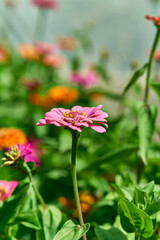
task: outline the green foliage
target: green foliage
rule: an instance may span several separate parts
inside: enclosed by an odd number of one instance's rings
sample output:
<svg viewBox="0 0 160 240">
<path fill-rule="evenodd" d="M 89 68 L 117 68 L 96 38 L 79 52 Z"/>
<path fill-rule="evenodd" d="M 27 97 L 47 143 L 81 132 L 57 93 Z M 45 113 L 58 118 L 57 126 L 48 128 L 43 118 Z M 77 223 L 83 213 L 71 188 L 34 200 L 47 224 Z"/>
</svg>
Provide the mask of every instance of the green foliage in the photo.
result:
<svg viewBox="0 0 160 240">
<path fill-rule="evenodd" d="M 82 226 L 74 224 L 73 221 L 69 220 L 70 221 L 67 221 L 56 235 L 53 240 L 77 240 L 81 238 L 89 229 L 90 225 L 91 224 L 87 223 Z"/>
<path fill-rule="evenodd" d="M 160 100 L 160 82 L 155 82 L 151 81 L 150 84 L 152 88 L 157 95 Z"/>
<path fill-rule="evenodd" d="M 145 72 L 148 67 L 148 63 L 145 63 L 142 67 L 135 71 L 135 72 L 129 82 L 125 88 L 123 92 L 123 94 L 124 96 L 127 92 L 136 82 Z"/>
<path fill-rule="evenodd" d="M 55 235 L 57 228 L 59 225 L 61 221 L 62 217 L 60 210 L 56 207 L 52 205 L 48 205 L 46 209 L 44 209 L 41 207 L 39 207 L 39 218 L 41 223 L 42 229 L 36 231 L 36 240 L 53 240 L 53 238 Z"/>
<path fill-rule="evenodd" d="M 101 227 L 97 225 L 96 225 L 94 230 L 98 240 L 118 240 L 116 239 L 121 240 L 127 240 L 127 238 L 118 228 L 112 227 L 108 229 L 108 228 L 106 229 Z"/>
<path fill-rule="evenodd" d="M 154 132 L 155 122 L 157 114 L 157 107 L 154 105 L 145 106 L 144 103 L 141 102 L 137 104 L 138 125 L 139 141 L 140 156 L 145 164 L 147 164 L 147 160 L 148 152 L 150 145 L 153 133 Z"/>
<path fill-rule="evenodd" d="M 148 215 L 143 211 L 139 209 L 136 205 L 124 199 L 121 199 L 118 204 L 119 208 L 119 212 L 121 220 L 121 223 L 124 230 L 129 233 L 135 232 L 141 235 L 142 237 L 147 238 L 151 237 L 153 233 L 153 225 L 152 221 Z"/>
</svg>

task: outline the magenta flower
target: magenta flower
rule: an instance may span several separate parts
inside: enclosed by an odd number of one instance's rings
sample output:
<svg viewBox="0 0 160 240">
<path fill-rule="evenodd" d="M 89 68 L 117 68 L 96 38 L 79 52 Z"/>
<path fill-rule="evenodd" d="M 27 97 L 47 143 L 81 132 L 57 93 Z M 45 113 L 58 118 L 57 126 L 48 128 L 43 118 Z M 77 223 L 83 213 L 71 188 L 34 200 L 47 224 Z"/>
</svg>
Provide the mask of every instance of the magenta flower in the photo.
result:
<svg viewBox="0 0 160 240">
<path fill-rule="evenodd" d="M 85 88 L 89 88 L 94 86 L 96 85 L 98 81 L 98 77 L 96 73 L 92 72 L 89 72 L 86 74 L 85 75 L 81 73 L 76 72 L 72 74 L 70 78 L 71 82 L 78 84 L 79 84 Z"/>
<path fill-rule="evenodd" d="M 56 9 L 59 5 L 58 1 L 54 0 L 31 0 L 33 5 L 34 5 L 40 8 L 52 9 Z"/>
<path fill-rule="evenodd" d="M 59 48 L 57 44 L 48 43 L 44 42 L 38 42 L 34 44 L 35 49 L 37 53 L 43 56 L 43 55 L 54 54 L 58 52 Z"/>
<path fill-rule="evenodd" d="M 100 124 L 104 125 L 104 126 L 108 127 L 108 125 L 104 122 L 107 122 L 106 118 L 108 117 L 108 114 L 100 110 L 102 107 L 102 105 L 98 105 L 97 107 L 88 107 L 74 106 L 71 110 L 67 109 L 59 108 L 55 108 L 51 109 L 51 111 L 46 113 L 44 119 L 40 119 L 38 123 L 37 122 L 37 126 L 40 126 L 49 124 L 53 124 L 60 127 L 64 127 L 68 129 L 72 129 L 78 131 L 78 132 L 82 132 L 82 128 L 86 127 L 90 127 L 94 130 L 101 133 L 105 132 L 106 130 L 105 128 L 99 125 Z"/>
<path fill-rule="evenodd" d="M 17 145 L 17 148 L 20 153 L 20 157 L 23 157 L 25 162 L 27 163 L 28 162 L 34 162 L 36 167 L 40 165 L 40 162 L 39 157 L 35 148 L 34 144 L 31 142 L 29 142 L 23 145 Z"/>
<path fill-rule="evenodd" d="M 160 16 L 155 17 L 150 15 L 146 15 L 145 17 L 147 20 L 151 20 L 153 22 L 157 25 L 159 26 L 160 24 Z"/>
<path fill-rule="evenodd" d="M 9 196 L 11 196 L 12 193 L 17 186 L 19 182 L 17 181 L 8 181 L 0 180 L 0 200 L 4 202 Z"/>
<path fill-rule="evenodd" d="M 18 144 L 10 149 L 4 154 L 7 156 L 1 159 L 5 162 L 4 163 L 2 166 L 14 165 L 20 158 L 24 158 L 24 161 L 27 162 L 34 162 L 36 167 L 39 166 L 40 163 L 38 151 L 36 149 L 33 143 L 31 142 L 27 142 L 26 144 L 20 145 Z"/>
</svg>

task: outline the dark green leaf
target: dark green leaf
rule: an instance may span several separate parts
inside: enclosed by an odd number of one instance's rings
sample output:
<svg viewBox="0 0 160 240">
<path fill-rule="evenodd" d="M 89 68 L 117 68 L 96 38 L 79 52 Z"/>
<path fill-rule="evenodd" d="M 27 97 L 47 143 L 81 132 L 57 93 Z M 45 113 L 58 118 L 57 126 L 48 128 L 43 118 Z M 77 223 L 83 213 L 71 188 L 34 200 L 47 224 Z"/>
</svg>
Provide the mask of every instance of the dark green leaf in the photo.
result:
<svg viewBox="0 0 160 240">
<path fill-rule="evenodd" d="M 146 207 L 148 208 L 144 211 L 150 216 L 151 216 L 160 211 L 160 201 L 152 203 L 149 207 Z"/>
<path fill-rule="evenodd" d="M 150 84 L 152 88 L 159 98 L 160 98 L 160 82 L 154 82 L 152 80 Z"/>
<path fill-rule="evenodd" d="M 142 237 L 146 238 L 151 237 L 151 236 L 153 232 L 153 225 L 152 221 L 148 215 L 143 211 L 139 209 L 136 205 L 124 199 L 121 199 L 118 204 L 119 208 L 119 212 L 122 226 L 125 231 L 129 233 L 136 232 L 136 233 L 140 233 Z"/>
<path fill-rule="evenodd" d="M 96 225 L 94 230 L 98 240 L 127 240 L 127 237 L 117 228 L 113 227 L 109 229 L 105 229 Z"/>
<path fill-rule="evenodd" d="M 53 240 L 77 240 L 81 238 L 89 229 L 90 225 L 89 223 L 84 224 L 82 227 L 80 225 L 76 225 L 72 222 L 74 221 L 68 220 L 70 221 L 67 221 L 56 235 Z"/>
<path fill-rule="evenodd" d="M 136 71 L 135 72 L 129 82 L 125 88 L 123 92 L 123 95 L 125 95 L 128 90 L 129 90 L 131 86 L 133 86 L 136 82 L 144 73 L 148 66 L 148 63 L 144 64 L 141 68 Z"/>
</svg>

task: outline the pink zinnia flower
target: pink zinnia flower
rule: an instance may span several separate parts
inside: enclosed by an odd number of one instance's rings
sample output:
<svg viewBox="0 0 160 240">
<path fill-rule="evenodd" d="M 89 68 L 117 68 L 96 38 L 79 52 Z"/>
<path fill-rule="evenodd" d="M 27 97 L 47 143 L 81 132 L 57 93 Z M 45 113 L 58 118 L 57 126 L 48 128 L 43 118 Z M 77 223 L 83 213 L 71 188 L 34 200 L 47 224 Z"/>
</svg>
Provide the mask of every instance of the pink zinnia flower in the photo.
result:
<svg viewBox="0 0 160 240">
<path fill-rule="evenodd" d="M 89 88 L 94 86 L 96 85 L 98 81 L 98 77 L 96 73 L 92 72 L 88 72 L 87 74 L 84 74 L 76 72 L 72 74 L 70 78 L 71 82 L 78 84 L 79 84 L 85 88 Z"/>
<path fill-rule="evenodd" d="M 146 15 L 145 18 L 152 21 L 153 22 L 157 25 L 160 25 L 160 16 L 155 17 L 150 15 Z"/>
<path fill-rule="evenodd" d="M 55 9 L 59 6 L 59 5 L 58 1 L 54 0 L 31 0 L 33 5 L 34 5 L 40 8 Z"/>
<path fill-rule="evenodd" d="M 34 144 L 31 142 L 27 142 L 26 144 L 20 145 L 18 144 L 10 149 L 5 153 L 6 157 L 1 159 L 6 162 L 1 166 L 5 166 L 12 165 L 18 160 L 21 158 L 24 158 L 24 160 L 26 163 L 29 162 L 34 162 L 36 167 L 39 166 L 40 162 L 38 153 L 35 148 Z"/>
<path fill-rule="evenodd" d="M 21 145 L 17 145 L 18 150 L 20 153 L 20 157 L 23 157 L 25 162 L 27 163 L 28 162 L 34 162 L 36 167 L 40 165 L 40 161 L 36 150 L 34 145 L 32 144 L 34 143 L 28 142 L 27 144 Z"/>
<path fill-rule="evenodd" d="M 35 49 L 38 54 L 42 55 L 53 54 L 57 53 L 59 49 L 58 45 L 50 43 L 40 42 L 38 42 L 34 44 Z"/>
<path fill-rule="evenodd" d="M 0 180 L 0 200 L 4 202 L 9 196 L 11 196 L 12 193 L 17 186 L 19 182 L 17 181 L 8 181 Z"/>
<path fill-rule="evenodd" d="M 60 127 L 64 127 L 68 129 L 72 129 L 78 131 L 78 132 L 82 132 L 82 128 L 86 127 L 90 127 L 94 130 L 101 133 L 105 132 L 107 130 L 103 127 L 98 124 L 102 124 L 107 127 L 109 126 L 104 122 L 107 122 L 106 118 L 108 117 L 108 114 L 100 110 L 102 107 L 102 105 L 98 105 L 97 107 L 88 107 L 74 106 L 71 110 L 62 108 L 55 108 L 51 109 L 51 111 L 46 113 L 44 119 L 40 119 L 38 123 L 37 122 L 37 126 L 40 126 L 49 124 L 53 124 Z"/>
</svg>

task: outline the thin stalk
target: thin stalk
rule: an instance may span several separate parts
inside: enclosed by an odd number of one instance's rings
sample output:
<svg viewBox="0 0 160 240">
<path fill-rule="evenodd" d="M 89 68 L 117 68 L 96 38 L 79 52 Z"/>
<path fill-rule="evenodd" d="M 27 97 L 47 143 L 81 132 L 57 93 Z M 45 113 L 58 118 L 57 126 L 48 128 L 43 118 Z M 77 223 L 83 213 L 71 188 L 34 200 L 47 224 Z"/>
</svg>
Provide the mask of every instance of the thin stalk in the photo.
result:
<svg viewBox="0 0 160 240">
<path fill-rule="evenodd" d="M 140 240 L 140 234 L 135 233 L 135 240 Z"/>
<path fill-rule="evenodd" d="M 43 208 L 44 209 L 46 209 L 46 205 L 41 195 L 38 190 L 35 186 L 33 182 L 32 174 L 30 169 L 26 163 L 24 165 L 28 175 L 29 180 L 32 186 L 37 197 Z"/>
<path fill-rule="evenodd" d="M 81 209 L 79 196 L 78 189 L 77 181 L 76 166 L 76 156 L 77 146 L 79 135 L 80 134 L 76 131 L 72 131 L 72 146 L 71 161 L 71 165 L 72 179 L 74 194 L 76 205 L 77 210 L 78 214 L 79 221 L 81 226 L 85 225 L 84 224 L 82 213 Z M 83 235 L 83 240 L 87 240 L 86 234 Z"/>
<path fill-rule="evenodd" d="M 152 68 L 154 57 L 155 51 L 158 44 L 159 39 L 160 35 L 160 28 L 158 27 L 157 26 L 157 31 L 155 37 L 151 51 L 149 60 L 147 72 L 146 83 L 145 91 L 144 102 L 146 106 L 148 105 L 148 101 L 149 89 L 149 83 L 151 74 Z"/>
</svg>

